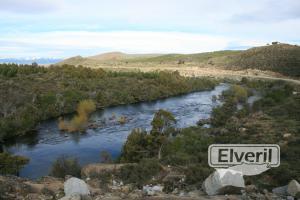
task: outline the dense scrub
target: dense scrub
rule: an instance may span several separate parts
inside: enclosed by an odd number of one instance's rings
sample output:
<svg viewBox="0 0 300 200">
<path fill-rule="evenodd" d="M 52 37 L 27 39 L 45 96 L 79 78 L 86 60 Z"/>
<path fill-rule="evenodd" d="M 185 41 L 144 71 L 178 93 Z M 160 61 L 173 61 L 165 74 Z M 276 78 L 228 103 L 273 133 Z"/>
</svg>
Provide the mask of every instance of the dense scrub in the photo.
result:
<svg viewBox="0 0 300 200">
<path fill-rule="evenodd" d="M 19 171 L 24 167 L 22 166 L 26 165 L 29 161 L 30 160 L 22 156 L 15 156 L 8 153 L 0 153 L 0 175 L 4 175 L 9 174 L 18 175 Z"/>
<path fill-rule="evenodd" d="M 241 85 L 234 85 L 220 97 L 223 101 L 222 105 L 214 109 L 211 121 L 211 128 L 195 127 L 186 128 L 174 131 L 173 137 L 169 137 L 164 143 L 162 150 L 162 155 L 159 161 L 164 165 L 169 165 L 179 167 L 183 169 L 186 176 L 185 183 L 188 185 L 195 185 L 200 186 L 206 177 L 212 172 L 212 168 L 208 167 L 207 155 L 208 145 L 219 143 L 239 144 L 278 144 L 281 148 L 281 166 L 277 168 L 272 168 L 268 171 L 258 176 L 246 178 L 246 183 L 258 185 L 263 188 L 270 188 L 287 184 L 290 180 L 295 179 L 299 181 L 300 173 L 299 165 L 300 157 L 300 112 L 300 97 L 299 93 L 300 89 L 298 86 L 293 86 L 283 82 L 279 82 L 249 81 L 245 78 Z M 128 156 L 130 152 L 135 155 L 139 155 L 139 161 L 144 157 L 137 152 L 145 152 L 149 151 L 149 146 L 143 144 L 144 138 L 147 137 L 145 132 L 138 134 L 134 131 L 128 138 L 128 140 L 124 147 Z M 261 95 L 261 99 L 250 105 L 246 100 L 249 95 L 250 96 L 253 90 Z M 126 148 L 129 143 L 131 148 Z M 126 157 L 126 153 L 121 159 Z M 153 157 L 157 157 L 154 153 Z M 137 158 L 133 155 L 132 158 Z"/>
<path fill-rule="evenodd" d="M 106 72 L 101 69 L 95 69 L 85 68 L 81 66 L 77 67 L 65 65 L 46 68 L 33 65 L 24 65 L 20 66 L 7 64 L 2 64 L 0 67 L 0 140 L 19 135 L 24 134 L 33 129 L 42 120 L 59 116 L 66 113 L 71 113 L 75 111 L 77 105 L 81 100 L 90 99 L 96 102 L 97 108 L 121 104 L 125 104 L 143 101 L 148 101 L 199 90 L 212 89 L 217 82 L 211 79 L 185 78 L 176 73 L 158 72 L 147 73 L 119 72 Z"/>
<path fill-rule="evenodd" d="M 232 67 L 236 67 L 239 69 L 252 69 L 267 70 L 281 73 L 285 75 L 299 77 L 300 75 L 300 47 L 295 45 L 281 44 L 274 44 L 272 45 L 252 48 L 230 57 L 228 64 L 228 66 Z"/>
<path fill-rule="evenodd" d="M 81 175 L 81 167 L 78 162 L 76 158 L 67 157 L 65 156 L 60 156 L 52 165 L 52 169 L 51 167 L 50 175 L 56 177 L 61 178 L 65 178 L 65 176 L 70 175 L 76 177 L 80 177 Z"/>
</svg>

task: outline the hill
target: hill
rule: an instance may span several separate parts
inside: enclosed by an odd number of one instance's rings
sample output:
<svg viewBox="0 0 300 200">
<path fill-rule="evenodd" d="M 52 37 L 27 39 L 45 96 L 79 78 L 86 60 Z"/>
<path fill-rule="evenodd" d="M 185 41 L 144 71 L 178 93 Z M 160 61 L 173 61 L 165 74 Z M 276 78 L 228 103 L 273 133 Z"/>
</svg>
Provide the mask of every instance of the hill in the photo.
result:
<svg viewBox="0 0 300 200">
<path fill-rule="evenodd" d="M 82 65 L 87 59 L 81 56 L 76 56 L 74 57 L 68 58 L 62 61 L 57 63 L 57 65 L 61 65 L 65 64 L 72 65 Z"/>
<path fill-rule="evenodd" d="M 131 60 L 137 59 L 137 60 L 141 59 L 141 60 L 159 56 L 162 54 L 128 54 L 120 52 L 107 52 L 109 53 L 105 53 L 87 57 L 77 56 L 69 58 L 57 63 L 58 65 L 62 65 L 65 64 L 79 66 L 77 65 L 92 66 L 96 66 L 100 65 L 104 63 L 109 64 L 117 62 L 127 62 Z"/>
<path fill-rule="evenodd" d="M 107 52 L 109 53 L 105 53 L 93 56 L 88 57 L 86 58 L 100 61 L 111 61 L 124 60 L 138 58 L 142 58 L 140 59 L 146 58 L 150 58 L 155 57 L 160 55 L 162 54 L 128 54 L 120 52 Z"/>
<path fill-rule="evenodd" d="M 169 64 L 174 64 L 180 63 L 184 64 L 185 62 L 194 63 L 208 63 L 217 62 L 227 56 L 232 56 L 241 52 L 242 51 L 236 51 L 227 50 L 221 51 L 210 52 L 191 54 L 127 54 L 120 52 L 111 52 L 97 55 L 88 57 L 84 57 L 78 56 L 69 58 L 56 64 L 63 65 L 61 64 L 77 65 L 94 66 L 98 66 L 105 63 L 106 64 L 118 63 L 120 64 L 125 63 L 134 64 L 138 63 Z"/>
<path fill-rule="evenodd" d="M 58 63 L 59 65 L 66 64 L 78 66 L 79 65 L 90 67 L 100 67 L 108 69 L 125 69 L 132 70 L 133 68 L 140 69 L 149 67 L 153 70 L 171 68 L 179 68 L 183 70 L 187 67 L 205 67 L 209 69 L 238 70 L 243 71 L 247 69 L 251 69 L 263 71 L 270 71 L 279 73 L 287 76 L 300 77 L 300 47 L 296 45 L 283 44 L 279 43 L 273 43 L 275 44 L 264 46 L 251 48 L 247 50 L 234 50 L 236 51 L 229 50 L 210 52 L 191 54 L 127 54 L 120 52 L 112 52 L 89 57 L 82 57 L 78 56 L 70 58 Z"/>
<path fill-rule="evenodd" d="M 108 52 L 110 53 L 106 53 L 93 56 L 88 57 L 89 59 L 100 60 L 116 60 L 125 59 L 127 58 L 127 54 L 120 52 Z"/>
<path fill-rule="evenodd" d="M 267 70 L 281 73 L 282 74 L 290 76 L 300 77 L 300 46 L 295 45 L 283 44 L 275 44 L 271 45 L 253 48 L 243 51 L 238 54 L 227 59 L 227 66 L 231 68 L 246 69 L 252 69 Z"/>
</svg>

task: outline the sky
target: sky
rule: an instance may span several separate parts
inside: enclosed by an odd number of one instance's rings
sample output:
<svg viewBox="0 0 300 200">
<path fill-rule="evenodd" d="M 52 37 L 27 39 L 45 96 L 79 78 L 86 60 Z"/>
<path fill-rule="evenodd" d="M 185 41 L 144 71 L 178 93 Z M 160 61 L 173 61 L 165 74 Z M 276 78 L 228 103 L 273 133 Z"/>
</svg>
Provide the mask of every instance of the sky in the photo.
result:
<svg viewBox="0 0 300 200">
<path fill-rule="evenodd" d="M 245 49 L 250 47 L 264 45 L 273 41 L 295 44 L 300 44 L 300 0 L 105 0 L 0 0 L 0 58 L 30 58 L 45 57 L 64 58 L 79 55 L 86 56 L 113 51 L 121 51 L 127 53 L 193 53 L 231 49 Z"/>
</svg>

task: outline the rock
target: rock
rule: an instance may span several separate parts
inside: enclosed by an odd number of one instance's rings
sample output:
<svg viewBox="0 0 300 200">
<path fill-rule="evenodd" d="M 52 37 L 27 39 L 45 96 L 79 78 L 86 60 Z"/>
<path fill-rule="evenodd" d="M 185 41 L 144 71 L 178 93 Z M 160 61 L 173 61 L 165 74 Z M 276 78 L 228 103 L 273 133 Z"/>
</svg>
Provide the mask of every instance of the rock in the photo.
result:
<svg viewBox="0 0 300 200">
<path fill-rule="evenodd" d="M 71 194 L 73 195 L 66 196 L 58 200 L 81 200 L 81 195 L 79 194 Z"/>
<path fill-rule="evenodd" d="M 125 164 L 109 164 L 99 163 L 97 164 L 91 164 L 87 165 L 82 168 L 81 173 L 84 177 L 91 177 L 91 175 L 96 175 L 94 174 L 102 175 L 100 174 L 110 172 L 112 173 L 117 171 Z"/>
<path fill-rule="evenodd" d="M 36 200 L 40 199 L 39 194 L 33 193 L 28 194 L 25 198 L 25 200 Z"/>
<path fill-rule="evenodd" d="M 143 192 L 140 190 L 136 189 L 134 190 L 130 193 L 127 195 L 128 199 L 143 199 Z"/>
<path fill-rule="evenodd" d="M 287 187 L 287 190 L 288 194 L 294 197 L 296 197 L 297 193 L 300 193 L 300 185 L 296 180 L 292 180 L 292 182 L 291 180 Z"/>
<path fill-rule="evenodd" d="M 203 184 L 203 189 L 208 195 L 227 194 L 240 193 L 241 188 L 244 188 L 245 186 L 244 180 L 242 175 L 240 172 L 228 169 L 218 169 L 207 178 L 206 179 Z"/>
<path fill-rule="evenodd" d="M 83 180 L 73 177 L 69 179 L 64 183 L 64 191 L 66 196 L 77 195 L 75 194 L 84 195 L 89 195 L 90 193 L 88 186 Z"/>
<path fill-rule="evenodd" d="M 285 186 L 277 187 L 272 190 L 272 194 L 273 193 L 280 196 L 287 196 L 288 195 L 287 190 L 288 186 L 287 185 Z"/>
<path fill-rule="evenodd" d="M 245 192 L 249 193 L 253 193 L 258 191 L 255 185 L 247 185 L 245 188 Z"/>
<path fill-rule="evenodd" d="M 204 193 L 202 191 L 198 190 L 194 190 L 194 191 L 187 192 L 189 193 L 187 195 L 192 198 L 198 199 L 202 199 L 200 198 L 204 196 Z"/>
<path fill-rule="evenodd" d="M 133 187 L 130 185 L 123 185 L 125 186 L 121 186 L 121 192 L 125 194 L 131 193 L 129 192 L 131 191 Z"/>
<path fill-rule="evenodd" d="M 152 196 L 156 195 L 158 193 L 162 193 L 163 189 L 163 186 L 159 185 L 154 186 L 150 186 L 146 185 L 147 186 L 143 186 L 143 192 L 145 195 Z"/>
<path fill-rule="evenodd" d="M 294 197 L 290 196 L 286 196 L 288 197 L 285 199 L 290 200 L 294 200 Z"/>
<path fill-rule="evenodd" d="M 202 126 L 206 124 L 210 124 L 211 123 L 211 119 L 200 119 L 197 123 L 198 126 Z"/>
</svg>

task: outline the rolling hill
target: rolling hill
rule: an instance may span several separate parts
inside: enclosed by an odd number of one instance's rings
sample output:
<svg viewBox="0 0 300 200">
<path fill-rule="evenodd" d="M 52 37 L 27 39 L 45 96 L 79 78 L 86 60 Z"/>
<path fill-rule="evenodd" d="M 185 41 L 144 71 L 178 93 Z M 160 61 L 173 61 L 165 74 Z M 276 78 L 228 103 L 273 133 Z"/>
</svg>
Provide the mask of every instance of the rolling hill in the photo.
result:
<svg viewBox="0 0 300 200">
<path fill-rule="evenodd" d="M 284 75 L 296 77 L 300 77 L 300 46 L 277 43 L 273 43 L 275 44 L 264 46 L 251 48 L 247 50 L 234 50 L 236 51 L 229 50 L 210 52 L 191 54 L 127 54 L 120 52 L 113 52 L 87 57 L 78 56 L 70 58 L 58 63 L 59 65 L 66 64 L 78 66 L 79 65 L 90 67 L 104 67 L 110 66 L 123 68 L 130 67 L 135 67 L 140 68 L 146 66 L 154 66 L 158 69 L 166 67 L 179 67 L 183 69 L 186 66 L 212 67 L 233 70 L 255 69 L 263 71 L 271 71 L 283 74 Z"/>
<path fill-rule="evenodd" d="M 300 46 L 295 45 L 283 44 L 275 44 L 271 45 L 252 48 L 235 55 L 230 58 L 226 64 L 228 67 L 242 69 L 252 69 L 267 70 L 281 73 L 282 74 L 290 76 L 300 77 Z"/>
</svg>

